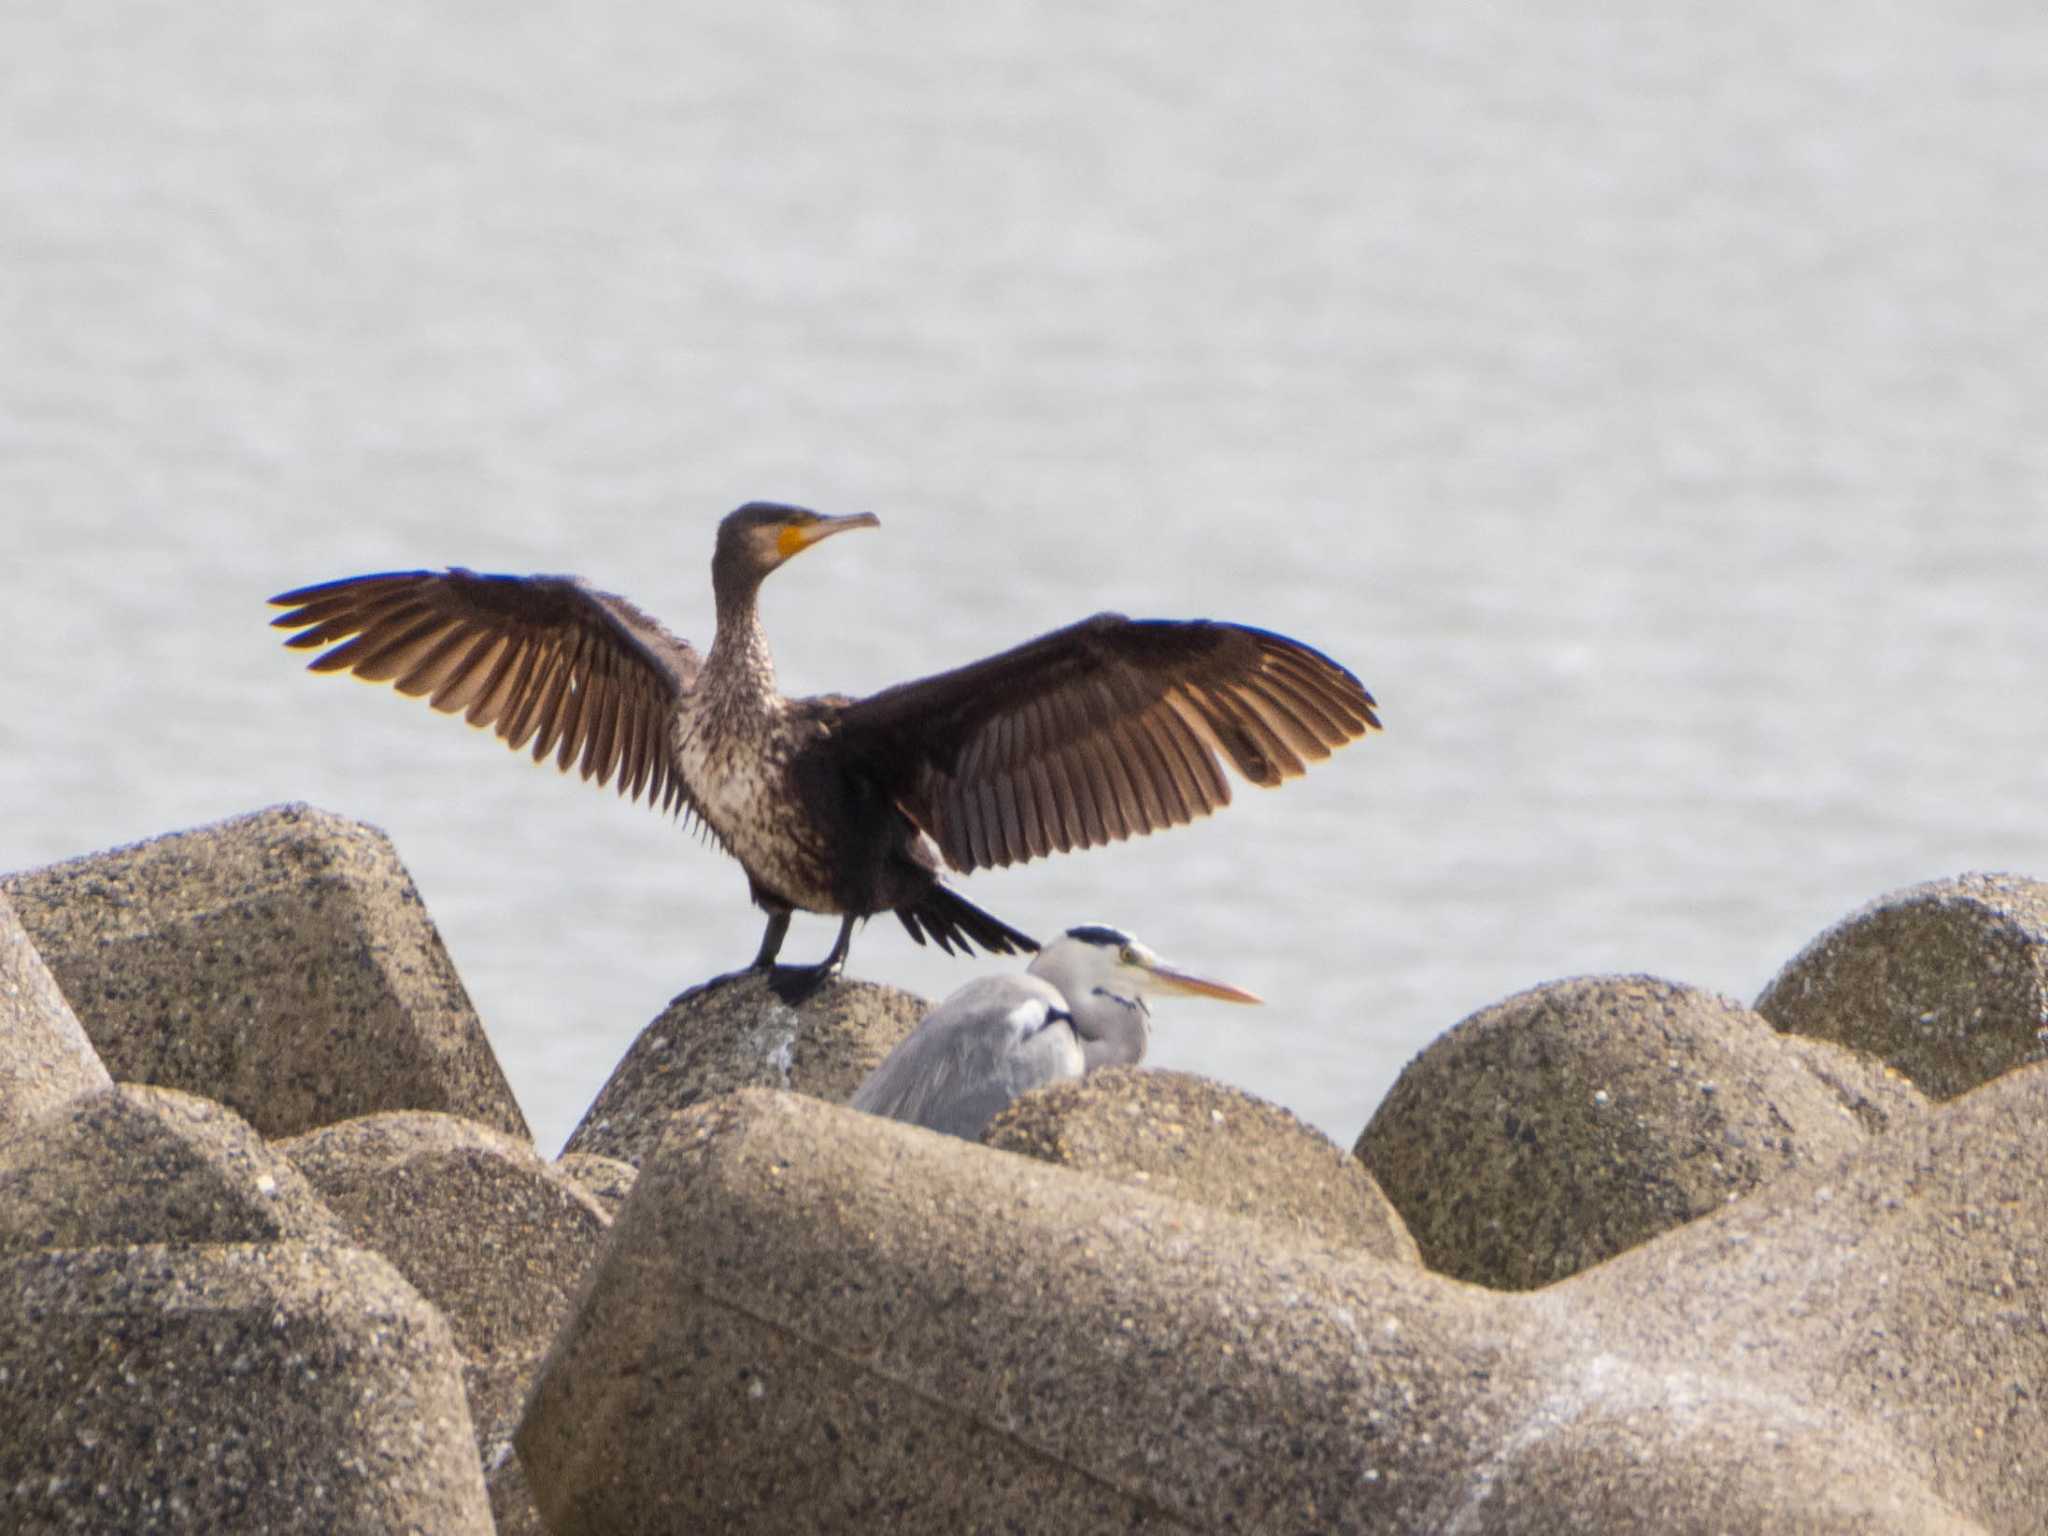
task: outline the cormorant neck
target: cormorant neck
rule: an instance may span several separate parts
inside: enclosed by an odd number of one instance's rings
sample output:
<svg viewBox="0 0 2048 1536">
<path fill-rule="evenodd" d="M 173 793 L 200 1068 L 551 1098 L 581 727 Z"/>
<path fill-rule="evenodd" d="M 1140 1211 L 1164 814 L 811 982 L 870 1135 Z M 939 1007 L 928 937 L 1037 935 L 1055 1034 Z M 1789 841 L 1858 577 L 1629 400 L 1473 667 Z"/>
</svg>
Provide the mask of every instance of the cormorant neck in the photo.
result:
<svg viewBox="0 0 2048 1536">
<path fill-rule="evenodd" d="M 715 581 L 716 629 L 706 664 L 707 672 L 732 677 L 746 677 L 764 692 L 773 694 L 775 686 L 774 667 L 767 636 L 758 613 L 759 576 L 750 579 Z"/>
</svg>

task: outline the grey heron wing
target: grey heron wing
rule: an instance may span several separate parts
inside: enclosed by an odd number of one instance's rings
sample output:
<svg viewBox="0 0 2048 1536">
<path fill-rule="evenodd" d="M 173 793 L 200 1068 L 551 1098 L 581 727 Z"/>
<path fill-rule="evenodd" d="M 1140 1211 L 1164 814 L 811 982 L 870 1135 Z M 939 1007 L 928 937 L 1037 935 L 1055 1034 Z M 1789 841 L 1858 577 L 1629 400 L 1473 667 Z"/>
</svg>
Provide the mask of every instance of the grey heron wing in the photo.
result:
<svg viewBox="0 0 2048 1536">
<path fill-rule="evenodd" d="M 1069 1070 L 1060 1070 L 1057 1047 L 1048 1048 L 1049 1024 L 1064 1018 L 1064 1001 L 1051 985 L 1029 975 L 978 978 L 953 993 L 924 1019 L 861 1084 L 849 1101 L 851 1107 L 974 1140 L 990 1120 L 1021 1091 L 1058 1077 L 1080 1075 L 1079 1049 L 1065 1036 L 1073 1059 Z"/>
<path fill-rule="evenodd" d="M 1139 620 L 1101 613 L 975 664 L 892 688 L 842 707 L 834 729 L 843 758 L 932 835 L 950 866 L 968 871 L 1096 845 L 1191 821 L 1229 802 L 1225 762 L 1259 786 L 1275 786 L 1379 725 L 1372 696 L 1347 669 L 1305 644 L 1265 630 L 1214 621 Z"/>
<path fill-rule="evenodd" d="M 558 767 L 605 785 L 616 771 L 620 793 L 668 809 L 697 810 L 674 760 L 670 723 L 676 704 L 694 685 L 701 663 L 695 649 L 623 598 L 595 590 L 576 577 L 492 575 L 453 568 L 371 574 L 295 589 L 269 600 L 289 610 L 271 621 L 276 628 L 299 631 L 284 643 L 295 649 L 326 648 L 309 665 L 316 672 L 346 671 L 369 681 L 386 682 L 446 713 L 462 712 L 469 725 L 490 728 L 515 751 L 530 745 L 535 762 L 554 752 Z"/>
</svg>

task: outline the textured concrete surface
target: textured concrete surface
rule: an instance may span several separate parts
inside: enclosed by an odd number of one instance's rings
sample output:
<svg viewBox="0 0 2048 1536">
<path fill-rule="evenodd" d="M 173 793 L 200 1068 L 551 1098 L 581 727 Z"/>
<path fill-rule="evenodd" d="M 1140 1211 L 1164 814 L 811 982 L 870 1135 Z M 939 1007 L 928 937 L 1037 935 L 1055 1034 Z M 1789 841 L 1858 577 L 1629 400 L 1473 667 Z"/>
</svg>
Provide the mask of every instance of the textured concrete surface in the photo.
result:
<svg viewBox="0 0 2048 1536">
<path fill-rule="evenodd" d="M 536 1497 L 555 1531 L 779 1531 L 1418 1530 L 1471 1447 L 1494 1439 L 1497 1415 L 1537 1385 L 1497 1297 L 1403 1266 L 1286 1242 L 1269 1227 L 790 1094 L 750 1090 L 688 1110 L 644 1169 L 581 1308 L 548 1357 L 517 1440 Z"/>
<path fill-rule="evenodd" d="M 2022 1068 L 1871 1140 L 1863 1154 L 1797 1173 L 1733 1207 L 1529 1298 L 1584 1369 L 1619 1340 L 1638 1362 L 1660 1362 L 1656 1381 L 1671 1414 L 1687 1411 L 1686 1395 L 1704 1391 L 1782 1407 L 1809 1434 L 1851 1445 L 1874 1437 L 1891 1447 L 1893 1466 L 1954 1508 L 1997 1532 L 2039 1532 L 2048 1497 L 2048 1161 L 2042 1158 L 2042 1127 L 2048 1124 L 2048 1065 Z"/>
<path fill-rule="evenodd" d="M 1836 1093 L 1789 1053 L 1765 1021 L 1723 997 L 1645 976 L 1575 978 L 1538 987 L 1482 1010 L 1434 1041 L 1408 1065 L 1360 1137 L 1355 1149 L 1406 1222 L 1431 1269 L 1488 1286 L 1519 1289 L 1545 1285 L 1740 1197 L 1789 1171 L 1859 1149 L 1866 1133 Z"/>
<path fill-rule="evenodd" d="M 107 1088 L 112 1082 L 90 1041 L 26 933 L 5 894 L 0 891 L 0 1135 L 27 1124 L 76 1095 Z"/>
<path fill-rule="evenodd" d="M 2048 1441 L 2035 1397 L 2048 1357 L 2047 1175 L 2031 1151 L 2048 1105 L 2048 1070 L 2034 1070 L 1906 1124 L 1828 1166 L 1798 1169 L 1741 1201 L 1539 1293 L 1499 1293 L 1278 1234 L 1255 1223 L 789 1095 L 749 1091 L 688 1111 L 643 1174 L 581 1308 L 550 1354 L 518 1435 L 527 1473 L 555 1531 L 1074 1530 L 1584 1532 L 2032 1532 L 2048 1499 Z"/>
<path fill-rule="evenodd" d="M 542 1161 L 525 1142 L 456 1116 L 394 1111 L 330 1126 L 283 1143 L 279 1147 L 324 1199 L 358 1245 L 383 1255 L 445 1316 L 464 1362 L 470 1409 L 485 1464 L 490 1465 L 509 1436 L 533 1369 L 561 1322 L 610 1225 L 608 1215 L 580 1186 Z"/>
<path fill-rule="evenodd" d="M 0 1142 L 0 1253 L 147 1243 L 208 1244 L 297 1240 L 342 1244 L 342 1230 L 305 1180 L 240 1118 L 216 1103 L 169 1089 L 124 1084 L 74 1099 Z"/>
<path fill-rule="evenodd" d="M 565 1145 L 565 1153 L 597 1153 L 639 1166 L 656 1145 L 673 1111 L 745 1086 L 783 1088 L 842 1103 L 897 1042 L 906 1036 L 929 1008 L 923 1000 L 897 989 L 866 982 L 832 980 L 796 1007 L 781 999 L 762 974 L 748 971 L 721 977 L 678 996 L 637 1038 Z"/>
<path fill-rule="evenodd" d="M 1396 1262 L 1420 1264 L 1416 1244 L 1370 1174 L 1357 1159 L 1287 1111 L 1234 1088 L 1189 1073 L 1116 1067 L 1024 1095 L 995 1118 L 981 1138 L 985 1144 L 1260 1221 L 1302 1238 L 1355 1247 Z"/>
<path fill-rule="evenodd" d="M 486 1484 L 496 1536 L 549 1536 L 525 1478 L 524 1469 L 508 1440 L 500 1447 L 486 1468 Z"/>
<path fill-rule="evenodd" d="M 303 806 L 285 806 L 12 876 L 0 883 L 114 1079 L 178 1087 L 226 1102 L 266 1136 L 282 1136 L 380 1109 L 419 1108 L 460 1113 L 524 1137 L 527 1128 L 433 926 L 388 840 L 372 828 Z"/>
<path fill-rule="evenodd" d="M 489 1512 L 447 1326 L 385 1262 L 361 1251 L 284 1242 L 247 1245 L 67 1249 L 0 1257 L 0 1527 L 11 1531 L 351 1533 L 432 1532 L 439 1536 L 489 1536 Z"/>
<path fill-rule="evenodd" d="M 1807 945 L 1759 994 L 1755 1010 L 1781 1031 L 1830 1039 L 1873 1053 L 1905 1074 L 1934 1100 L 1952 1097 L 2021 1064 L 2048 1058 L 2048 884 L 2011 874 L 1965 874 L 1889 894 L 1849 916 Z"/>
<path fill-rule="evenodd" d="M 1870 1052 L 1813 1036 L 1789 1034 L 1781 1036 L 1786 1051 L 1819 1079 L 1854 1116 L 1867 1133 L 1881 1134 L 1895 1124 L 1916 1119 L 1927 1111 L 1931 1102 L 1905 1075 Z"/>
<path fill-rule="evenodd" d="M 1485 1536 L 1988 1536 L 1988 1528 L 1956 1511 L 1906 1470 L 1884 1438 L 1857 1424 L 1817 1431 L 1810 1407 L 1762 1392 L 1736 1390 L 1727 1380 L 1708 1383 L 1605 1356 L 1559 1378 L 1552 1397 L 1470 1484 L 1470 1496 L 1447 1523 L 1427 1529 Z"/>
<path fill-rule="evenodd" d="M 566 1153 L 556 1160 L 555 1166 L 560 1173 L 574 1181 L 602 1207 L 608 1216 L 615 1216 L 629 1194 L 637 1177 L 638 1169 L 631 1164 L 595 1153 Z"/>
</svg>

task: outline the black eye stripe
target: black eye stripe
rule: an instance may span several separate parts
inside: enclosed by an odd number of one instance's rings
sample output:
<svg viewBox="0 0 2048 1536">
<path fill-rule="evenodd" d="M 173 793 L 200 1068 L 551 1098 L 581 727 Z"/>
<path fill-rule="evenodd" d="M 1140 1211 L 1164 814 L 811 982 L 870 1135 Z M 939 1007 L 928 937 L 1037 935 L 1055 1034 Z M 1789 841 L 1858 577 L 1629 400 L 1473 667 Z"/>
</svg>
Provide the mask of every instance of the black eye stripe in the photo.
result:
<svg viewBox="0 0 2048 1536">
<path fill-rule="evenodd" d="M 1106 925 L 1082 925 L 1067 930 L 1067 936 L 1086 943 L 1107 947 L 1120 947 L 1132 943 L 1129 935 Z"/>
</svg>

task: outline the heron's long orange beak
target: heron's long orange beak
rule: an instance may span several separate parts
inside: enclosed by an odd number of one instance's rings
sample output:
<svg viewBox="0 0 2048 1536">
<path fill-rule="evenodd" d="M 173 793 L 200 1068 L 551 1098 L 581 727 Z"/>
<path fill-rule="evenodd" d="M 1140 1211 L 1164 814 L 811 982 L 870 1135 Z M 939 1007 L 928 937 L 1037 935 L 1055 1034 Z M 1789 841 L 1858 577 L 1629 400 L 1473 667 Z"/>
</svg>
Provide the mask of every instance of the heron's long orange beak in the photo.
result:
<svg viewBox="0 0 2048 1536">
<path fill-rule="evenodd" d="M 1254 994 L 1226 983 L 1199 977 L 1162 963 L 1145 967 L 1151 984 L 1147 989 L 1166 993 L 1199 996 L 1241 1004 L 1262 1004 L 1263 1000 Z"/>
</svg>

